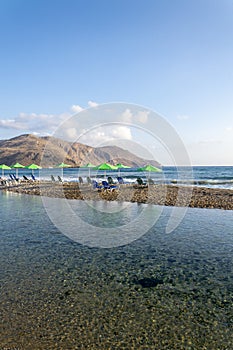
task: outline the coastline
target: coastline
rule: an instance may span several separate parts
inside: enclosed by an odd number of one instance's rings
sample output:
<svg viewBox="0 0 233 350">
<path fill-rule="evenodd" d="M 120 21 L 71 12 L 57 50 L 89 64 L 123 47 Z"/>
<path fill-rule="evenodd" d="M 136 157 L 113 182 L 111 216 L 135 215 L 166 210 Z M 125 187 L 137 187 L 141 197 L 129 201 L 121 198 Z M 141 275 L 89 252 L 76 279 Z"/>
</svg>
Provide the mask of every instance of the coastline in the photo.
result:
<svg viewBox="0 0 233 350">
<path fill-rule="evenodd" d="M 76 182 L 71 182 L 57 183 L 43 181 L 39 182 L 33 182 L 29 181 L 0 187 L 2 190 L 31 195 L 39 195 L 52 197 L 82 200 L 94 200 L 121 201 L 143 203 L 159 205 L 185 207 L 218 209 L 233 210 L 233 191 L 225 189 L 215 189 L 200 187 L 194 187 L 170 185 L 150 185 L 150 187 L 129 185 L 122 185 L 116 190 L 111 191 L 105 190 L 99 191 L 93 190 L 91 186 L 85 185 L 80 185 Z"/>
</svg>

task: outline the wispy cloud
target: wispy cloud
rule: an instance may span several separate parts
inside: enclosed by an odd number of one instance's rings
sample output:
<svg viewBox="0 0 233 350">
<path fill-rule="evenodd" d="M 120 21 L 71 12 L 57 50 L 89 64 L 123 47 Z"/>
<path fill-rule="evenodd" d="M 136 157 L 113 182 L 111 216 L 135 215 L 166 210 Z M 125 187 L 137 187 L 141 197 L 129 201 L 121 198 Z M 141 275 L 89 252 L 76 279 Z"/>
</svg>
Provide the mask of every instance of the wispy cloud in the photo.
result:
<svg viewBox="0 0 233 350">
<path fill-rule="evenodd" d="M 39 135 L 48 134 L 52 134 L 60 124 L 69 118 L 75 113 L 81 112 L 85 109 L 76 103 L 70 107 L 70 111 L 58 114 L 49 114 L 43 113 L 39 114 L 35 113 L 27 113 L 21 112 L 13 118 L 9 119 L 0 119 L 0 129 L 17 130 L 23 133 L 35 133 Z M 89 107 L 96 107 L 98 104 L 92 101 L 89 101 L 88 104 Z"/>
<path fill-rule="evenodd" d="M 79 119 L 73 119 L 75 113 L 84 111 L 84 108 L 77 104 L 75 104 L 70 107 L 70 111 L 58 114 L 48 114 L 44 113 L 40 114 L 34 113 L 20 113 L 13 119 L 4 119 L 0 120 L 0 129 L 8 129 L 20 131 L 22 133 L 32 133 L 39 136 L 46 135 L 53 135 L 72 141 L 77 141 L 95 146 L 103 144 L 107 142 L 114 142 L 114 140 L 131 140 L 132 136 L 130 127 L 123 125 L 107 125 L 92 129 L 86 131 L 79 123 Z M 126 110 L 124 116 L 128 122 L 131 118 L 131 112 Z M 97 102 L 89 101 L 87 106 L 94 107 L 98 106 Z M 144 120 L 147 116 L 141 113 L 138 117 Z"/>
</svg>

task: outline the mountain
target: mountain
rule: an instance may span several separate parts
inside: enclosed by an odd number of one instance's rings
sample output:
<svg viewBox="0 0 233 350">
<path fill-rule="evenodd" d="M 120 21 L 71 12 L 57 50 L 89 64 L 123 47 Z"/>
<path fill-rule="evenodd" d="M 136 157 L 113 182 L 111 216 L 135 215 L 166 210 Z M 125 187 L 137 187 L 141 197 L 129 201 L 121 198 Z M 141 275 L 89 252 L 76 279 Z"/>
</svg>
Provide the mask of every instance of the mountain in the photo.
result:
<svg viewBox="0 0 233 350">
<path fill-rule="evenodd" d="M 67 141 L 49 136 L 40 137 L 30 134 L 25 134 L 6 140 L 0 140 L 0 164 L 4 164 L 11 165 L 17 162 L 26 165 L 33 163 L 40 164 L 44 167 L 49 167 L 54 166 L 62 162 L 66 163 L 74 167 L 81 166 L 89 162 L 97 165 L 103 162 L 109 162 L 113 164 L 120 163 L 133 167 L 143 166 L 147 163 L 150 163 L 155 166 L 161 165 L 155 161 L 143 159 L 128 151 L 116 146 L 108 146 L 96 148 L 76 142 L 72 143 Z"/>
</svg>

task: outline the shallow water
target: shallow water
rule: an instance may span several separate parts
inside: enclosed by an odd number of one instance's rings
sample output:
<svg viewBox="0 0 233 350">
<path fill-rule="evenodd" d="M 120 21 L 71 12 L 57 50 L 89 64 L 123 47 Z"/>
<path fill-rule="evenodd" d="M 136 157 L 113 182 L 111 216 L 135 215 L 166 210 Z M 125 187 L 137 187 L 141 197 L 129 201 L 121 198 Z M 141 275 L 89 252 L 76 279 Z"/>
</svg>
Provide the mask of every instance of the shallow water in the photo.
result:
<svg viewBox="0 0 233 350">
<path fill-rule="evenodd" d="M 164 232 L 171 212 L 171 208 L 163 208 L 156 223 L 143 236 L 127 245 L 108 249 L 88 247 L 72 240 L 62 234 L 52 223 L 46 213 L 40 197 L 27 196 L 0 192 L 0 212 L 1 222 L 0 245 L 0 348 L 37 349 L 202 349 L 232 349 L 233 339 L 233 220 L 232 211 L 197 209 L 188 209 L 184 219 L 177 229 L 170 234 Z M 86 221 L 101 227 L 124 225 L 128 223 L 140 214 L 145 205 L 114 203 L 108 202 L 108 212 L 112 214 L 112 221 L 103 209 L 107 203 L 88 206 L 82 201 L 75 203 L 75 208 Z"/>
</svg>

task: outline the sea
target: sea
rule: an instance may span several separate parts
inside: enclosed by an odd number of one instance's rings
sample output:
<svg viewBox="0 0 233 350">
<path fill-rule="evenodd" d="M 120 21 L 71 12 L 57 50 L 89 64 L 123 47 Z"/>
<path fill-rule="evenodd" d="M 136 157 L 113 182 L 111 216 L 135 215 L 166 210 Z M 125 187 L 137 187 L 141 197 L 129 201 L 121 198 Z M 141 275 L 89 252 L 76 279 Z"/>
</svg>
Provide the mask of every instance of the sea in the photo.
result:
<svg viewBox="0 0 233 350">
<path fill-rule="evenodd" d="M 169 234 L 166 229 L 175 208 L 136 203 L 67 200 L 62 198 L 46 200 L 42 197 L 0 191 L 0 326 L 0 349 L 35 350 L 111 349 L 190 350 L 233 350 L 233 216 L 231 210 L 187 208 L 182 220 Z M 233 167 L 194 167 L 192 179 L 186 169 L 167 168 L 163 168 L 164 178 L 161 173 L 149 174 L 156 181 L 171 183 L 182 180 L 187 185 L 187 180 L 193 180 L 202 186 L 232 189 Z M 76 180 L 80 176 L 89 176 L 89 170 L 63 169 L 63 176 L 68 180 Z M 135 181 L 138 171 L 126 171 L 121 173 L 124 178 Z M 48 178 L 54 169 L 49 169 L 42 172 L 35 172 L 36 177 Z M 91 172 L 91 176 L 102 177 L 107 175 Z M 146 178 L 147 174 L 140 174 Z"/>
<path fill-rule="evenodd" d="M 117 176 L 123 177 L 126 182 L 133 183 L 136 181 L 137 177 L 141 177 L 145 182 L 150 177 L 156 183 L 162 183 L 186 186 L 196 186 L 212 188 L 216 188 L 233 189 L 233 166 L 204 166 L 182 167 L 176 167 L 162 167 L 160 172 L 153 172 L 149 173 L 137 171 L 137 168 L 123 169 L 119 171 L 97 171 L 92 169 L 82 168 L 67 168 L 61 169 L 55 168 L 36 170 L 34 170 L 34 175 L 38 178 L 45 180 L 50 180 L 52 175 L 56 176 L 59 175 L 66 181 L 78 181 L 78 177 L 81 176 L 86 182 L 86 177 L 90 176 L 94 179 L 102 179 L 111 176 L 116 180 Z M 20 178 L 23 175 L 30 176 L 31 170 L 19 169 L 17 174 Z M 10 172 L 15 171 L 14 169 L 9 172 L 5 171 L 5 175 L 8 176 Z"/>
</svg>

